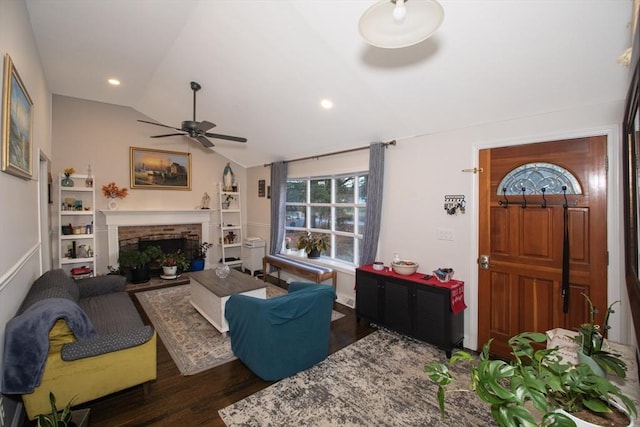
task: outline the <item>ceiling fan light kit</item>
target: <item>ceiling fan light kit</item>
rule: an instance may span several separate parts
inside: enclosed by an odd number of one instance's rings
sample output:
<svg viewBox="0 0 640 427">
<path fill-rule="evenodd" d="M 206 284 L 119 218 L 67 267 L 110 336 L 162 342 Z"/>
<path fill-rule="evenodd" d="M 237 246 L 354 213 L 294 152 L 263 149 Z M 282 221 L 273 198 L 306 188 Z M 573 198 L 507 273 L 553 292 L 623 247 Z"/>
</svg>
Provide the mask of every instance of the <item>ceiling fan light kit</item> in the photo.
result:
<svg viewBox="0 0 640 427">
<path fill-rule="evenodd" d="M 382 48 L 401 48 L 411 46 L 426 40 L 440 27 L 444 18 L 444 10 L 438 1 L 434 0 L 379 0 L 365 11 L 360 19 L 358 27 L 361 36 L 371 45 Z"/>
<path fill-rule="evenodd" d="M 139 122 L 155 125 L 179 131 L 179 133 L 173 133 L 151 136 L 151 138 L 160 138 L 174 136 L 187 136 L 198 141 L 202 145 L 207 148 L 215 146 L 208 138 L 212 138 L 228 140 L 242 143 L 247 142 L 246 138 L 212 133 L 206 132 L 217 125 L 208 121 L 197 122 L 196 117 L 196 93 L 202 88 L 199 83 L 193 81 L 189 83 L 193 93 L 193 120 L 182 121 L 180 128 L 177 128 L 154 122 L 138 119 Z"/>
</svg>

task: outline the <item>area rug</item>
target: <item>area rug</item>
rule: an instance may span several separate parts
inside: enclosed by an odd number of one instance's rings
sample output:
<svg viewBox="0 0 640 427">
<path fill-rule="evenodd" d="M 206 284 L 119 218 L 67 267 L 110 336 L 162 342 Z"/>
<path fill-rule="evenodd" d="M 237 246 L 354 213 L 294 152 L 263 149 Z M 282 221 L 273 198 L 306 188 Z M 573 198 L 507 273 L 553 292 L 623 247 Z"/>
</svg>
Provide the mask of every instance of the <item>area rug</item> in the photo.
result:
<svg viewBox="0 0 640 427">
<path fill-rule="evenodd" d="M 236 359 L 231 349 L 230 338 L 217 331 L 190 303 L 190 285 L 177 286 L 141 292 L 135 294 L 144 310 L 182 375 L 192 375 L 212 368 Z M 267 284 L 267 298 L 285 294 L 286 290 L 271 284 Z M 332 322 L 344 316 L 334 310 L 332 314 Z"/>
<path fill-rule="evenodd" d="M 442 420 L 437 404 L 437 387 L 431 383 L 424 371 L 424 365 L 432 361 L 446 361 L 444 351 L 426 344 L 386 330 L 379 330 L 331 355 L 318 365 L 274 384 L 238 402 L 220 410 L 219 415 L 228 427 L 249 426 L 399 426 L 495 426 L 488 405 L 479 400 L 474 393 L 451 393 L 447 395 L 447 418 Z M 467 368 L 461 365 L 452 368 L 460 377 Z"/>
</svg>

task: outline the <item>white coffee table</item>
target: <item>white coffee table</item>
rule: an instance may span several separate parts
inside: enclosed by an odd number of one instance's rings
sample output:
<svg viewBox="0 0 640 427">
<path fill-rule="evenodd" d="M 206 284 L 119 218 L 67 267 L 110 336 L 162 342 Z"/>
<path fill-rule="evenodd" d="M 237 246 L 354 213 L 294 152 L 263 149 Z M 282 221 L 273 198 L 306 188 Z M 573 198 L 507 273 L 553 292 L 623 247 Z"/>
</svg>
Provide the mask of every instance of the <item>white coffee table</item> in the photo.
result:
<svg viewBox="0 0 640 427">
<path fill-rule="evenodd" d="M 237 271 L 238 270 L 231 269 L 229 276 L 224 279 L 220 279 L 215 273 L 216 272 L 213 269 L 196 272 L 189 272 L 191 293 L 190 301 L 194 308 L 221 333 L 226 333 L 229 329 L 228 323 L 224 317 L 225 305 L 230 296 L 234 294 L 240 294 L 263 299 L 266 299 L 266 287 L 264 282 L 255 279 L 250 276 Z"/>
</svg>

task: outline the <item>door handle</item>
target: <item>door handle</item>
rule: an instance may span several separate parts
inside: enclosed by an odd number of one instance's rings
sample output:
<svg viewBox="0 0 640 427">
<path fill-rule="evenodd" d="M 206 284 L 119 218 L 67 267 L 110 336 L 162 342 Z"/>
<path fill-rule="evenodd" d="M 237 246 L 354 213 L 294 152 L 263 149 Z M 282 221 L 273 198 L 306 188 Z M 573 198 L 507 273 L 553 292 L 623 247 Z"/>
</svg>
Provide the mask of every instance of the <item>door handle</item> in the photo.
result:
<svg viewBox="0 0 640 427">
<path fill-rule="evenodd" d="M 479 260 L 478 258 L 478 263 L 480 267 L 480 269 L 488 269 L 494 266 L 491 264 L 490 263 L 490 259 L 489 255 L 480 255 Z"/>
</svg>

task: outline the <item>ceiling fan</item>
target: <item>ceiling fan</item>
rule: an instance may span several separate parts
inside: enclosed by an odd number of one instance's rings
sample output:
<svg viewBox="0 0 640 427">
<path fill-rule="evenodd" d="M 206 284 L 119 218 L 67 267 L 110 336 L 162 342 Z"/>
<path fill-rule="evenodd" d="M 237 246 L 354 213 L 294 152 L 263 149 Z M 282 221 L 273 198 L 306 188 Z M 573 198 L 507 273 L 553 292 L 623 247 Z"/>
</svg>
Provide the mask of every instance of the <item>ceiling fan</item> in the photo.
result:
<svg viewBox="0 0 640 427">
<path fill-rule="evenodd" d="M 212 133 L 206 132 L 216 126 L 215 124 L 208 121 L 204 121 L 200 122 L 196 121 L 196 94 L 201 88 L 201 84 L 191 81 L 190 86 L 193 91 L 193 120 L 183 121 L 180 128 L 177 128 L 154 122 L 143 120 L 137 120 L 140 122 L 151 124 L 180 131 L 180 133 L 174 133 L 151 136 L 151 138 L 158 138 L 183 135 L 188 136 L 198 141 L 205 147 L 212 147 L 215 145 L 207 138 L 212 138 L 221 139 L 244 143 L 247 142 L 247 138 Z"/>
</svg>

